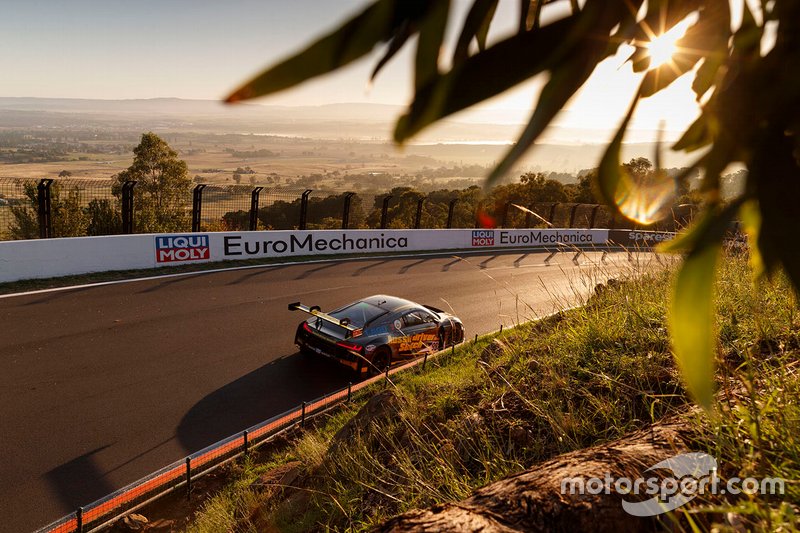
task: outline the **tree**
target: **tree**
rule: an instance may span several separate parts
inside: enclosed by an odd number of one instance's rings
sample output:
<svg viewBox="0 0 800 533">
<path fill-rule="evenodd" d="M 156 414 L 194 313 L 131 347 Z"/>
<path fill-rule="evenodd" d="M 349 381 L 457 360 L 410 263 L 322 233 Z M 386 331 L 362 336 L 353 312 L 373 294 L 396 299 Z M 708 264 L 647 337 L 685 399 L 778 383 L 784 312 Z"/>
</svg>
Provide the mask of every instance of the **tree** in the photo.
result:
<svg viewBox="0 0 800 533">
<path fill-rule="evenodd" d="M 671 148 L 688 152 L 705 149 L 686 172 L 702 168 L 704 211 L 684 237 L 674 240 L 667 249 L 687 254 L 675 282 L 669 310 L 669 322 L 675 353 L 690 392 L 706 408 L 712 404 L 711 380 L 715 347 L 713 325 L 713 284 L 696 281 L 713 279 L 726 229 L 738 213 L 751 237 L 753 262 L 758 273 L 768 273 L 783 265 L 796 289 L 800 289 L 800 232 L 796 232 L 795 211 L 800 199 L 800 162 L 796 155 L 800 149 L 800 1 L 786 0 L 759 3 L 758 20 L 747 2 L 741 2 L 741 24 L 732 31 L 730 6 L 727 0 L 584 0 L 522 1 L 517 32 L 495 43 L 487 43 L 488 31 L 496 12 L 497 1 L 474 0 L 465 19 L 447 71 L 441 72 L 439 60 L 446 28 L 455 11 L 448 0 L 419 1 L 375 0 L 371 5 L 300 52 L 271 67 L 234 91 L 226 101 L 235 102 L 276 92 L 340 68 L 370 53 L 379 43 L 389 43 L 372 77 L 408 43 L 416 43 L 414 98 L 395 128 L 394 139 L 400 143 L 441 119 L 494 96 L 536 75 L 547 74 L 547 82 L 519 139 L 486 179 L 494 184 L 540 136 L 568 100 L 582 87 L 600 61 L 615 54 L 623 43 L 632 44 L 635 50 L 630 59 L 635 72 L 646 72 L 631 106 L 600 162 L 592 185 L 598 197 L 619 214 L 630 217 L 641 202 L 617 203 L 638 193 L 636 185 L 619 164 L 622 140 L 639 101 L 656 94 L 684 74 L 691 73 L 698 101 L 704 102 L 701 115 Z M 650 70 L 648 43 L 655 33 L 665 31 L 690 16 L 694 17 L 671 60 Z M 721 202 L 720 177 L 726 166 L 739 161 L 748 169 L 744 194 L 727 204 Z M 566 5 L 571 14 L 545 24 L 540 17 L 544 4 Z M 775 40 L 764 39 L 773 26 Z"/>
<path fill-rule="evenodd" d="M 82 236 L 87 234 L 87 228 L 92 222 L 92 213 L 81 207 L 80 196 L 80 189 L 76 186 L 69 187 L 65 190 L 57 180 L 50 185 L 51 206 L 50 211 L 53 229 L 53 237 L 67 237 Z M 33 239 L 39 237 L 39 224 L 37 212 L 38 206 L 38 193 L 36 183 L 29 182 L 24 184 L 24 193 L 27 200 L 27 205 L 11 206 L 11 212 L 13 219 L 10 229 L 11 239 Z"/>
<path fill-rule="evenodd" d="M 152 232 L 186 231 L 190 225 L 186 207 L 192 184 L 185 161 L 178 159 L 178 155 L 167 143 L 154 133 L 149 132 L 142 135 L 140 143 L 134 150 L 134 160 L 131 166 L 114 177 L 115 182 L 112 189 L 115 196 L 121 197 L 122 185 L 127 181 L 136 181 L 135 190 L 136 230 L 143 233 Z"/>
</svg>

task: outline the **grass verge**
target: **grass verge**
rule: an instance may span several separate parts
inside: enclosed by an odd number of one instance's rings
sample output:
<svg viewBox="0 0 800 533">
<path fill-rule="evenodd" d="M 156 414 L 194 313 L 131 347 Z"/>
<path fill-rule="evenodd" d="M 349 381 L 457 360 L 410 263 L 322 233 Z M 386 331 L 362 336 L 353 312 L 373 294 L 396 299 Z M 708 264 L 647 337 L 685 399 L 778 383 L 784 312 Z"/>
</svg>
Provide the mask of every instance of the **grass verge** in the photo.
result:
<svg viewBox="0 0 800 533">
<path fill-rule="evenodd" d="M 233 481 L 205 504 L 187 530 L 195 532 L 264 531 L 367 530 L 406 510 L 462 499 L 477 488 L 563 453 L 613 440 L 671 415 L 686 415 L 690 409 L 671 356 L 665 324 L 666 293 L 672 271 L 668 268 L 623 283 L 606 285 L 582 307 L 472 343 L 429 364 L 427 370 L 399 374 L 385 391 L 369 390 L 261 460 L 238 465 Z M 673 513 L 669 526 L 681 530 L 797 530 L 800 495 L 800 382 L 797 378 L 800 322 L 794 297 L 785 278 L 752 285 L 744 258 L 731 254 L 724 263 L 718 279 L 719 373 L 720 397 L 717 413 L 693 415 L 689 422 L 697 431 L 696 451 L 706 451 L 718 459 L 721 477 L 774 477 L 786 480 L 784 495 L 747 494 L 699 497 Z"/>
</svg>

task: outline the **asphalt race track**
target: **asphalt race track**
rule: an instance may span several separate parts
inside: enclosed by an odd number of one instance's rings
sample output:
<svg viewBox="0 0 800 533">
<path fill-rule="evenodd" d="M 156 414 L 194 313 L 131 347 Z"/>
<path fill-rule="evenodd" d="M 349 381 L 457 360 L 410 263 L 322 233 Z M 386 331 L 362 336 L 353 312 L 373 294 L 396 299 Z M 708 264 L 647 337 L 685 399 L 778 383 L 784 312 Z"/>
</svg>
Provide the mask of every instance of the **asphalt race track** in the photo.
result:
<svg viewBox="0 0 800 533">
<path fill-rule="evenodd" d="M 352 375 L 332 362 L 303 359 L 293 345 L 294 329 L 304 316 L 286 311 L 288 302 L 299 301 L 329 309 L 370 294 L 385 293 L 452 310 L 463 319 L 469 338 L 571 305 L 608 276 L 622 277 L 653 257 L 646 254 L 629 263 L 627 254 L 609 254 L 604 264 L 598 251 L 581 256 L 577 266 L 571 254 L 558 254 L 545 264 L 546 253 L 517 253 L 357 260 L 288 265 L 188 275 L 102 286 L 0 298 L 0 531 L 30 531 L 95 500 L 171 462 L 264 419 L 347 384 Z"/>
</svg>

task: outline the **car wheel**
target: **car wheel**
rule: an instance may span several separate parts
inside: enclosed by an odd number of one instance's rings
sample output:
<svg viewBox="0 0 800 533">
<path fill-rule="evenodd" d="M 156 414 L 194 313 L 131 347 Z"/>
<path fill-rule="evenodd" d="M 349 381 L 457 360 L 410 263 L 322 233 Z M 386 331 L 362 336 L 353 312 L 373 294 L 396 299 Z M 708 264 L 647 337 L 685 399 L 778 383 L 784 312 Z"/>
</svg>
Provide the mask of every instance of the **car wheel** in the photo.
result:
<svg viewBox="0 0 800 533">
<path fill-rule="evenodd" d="M 391 362 L 391 353 L 389 349 L 385 347 L 380 347 L 375 352 L 372 358 L 369 370 L 370 375 L 376 375 L 384 372 L 387 366 L 389 366 Z"/>
</svg>

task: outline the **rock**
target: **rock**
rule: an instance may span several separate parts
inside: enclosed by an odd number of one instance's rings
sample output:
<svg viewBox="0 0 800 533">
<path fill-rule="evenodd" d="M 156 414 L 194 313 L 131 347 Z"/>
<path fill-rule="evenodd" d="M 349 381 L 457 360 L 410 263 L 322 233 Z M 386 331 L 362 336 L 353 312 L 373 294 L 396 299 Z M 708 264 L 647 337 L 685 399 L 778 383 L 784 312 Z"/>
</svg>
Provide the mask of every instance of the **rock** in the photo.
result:
<svg viewBox="0 0 800 533">
<path fill-rule="evenodd" d="M 663 529 L 653 517 L 638 517 L 626 513 L 621 504 L 621 496 L 615 493 L 577 494 L 562 491 L 562 480 L 569 478 L 591 478 L 607 472 L 614 478 L 637 479 L 650 466 L 687 450 L 687 444 L 693 438 L 684 420 L 676 419 L 654 425 L 650 429 L 637 432 L 616 441 L 560 455 L 520 473 L 491 484 L 478 490 L 470 497 L 462 501 L 438 505 L 426 510 L 414 510 L 395 517 L 373 530 L 385 533 L 457 531 L 492 532 L 500 533 L 526 531 L 605 531 L 615 533 L 622 531 L 654 531 Z"/>
<path fill-rule="evenodd" d="M 178 529 L 176 520 L 164 519 L 159 519 L 153 521 L 149 523 L 147 527 L 147 531 L 174 531 Z"/>
<path fill-rule="evenodd" d="M 293 485 L 302 471 L 302 464 L 298 461 L 292 461 L 270 470 L 260 475 L 250 486 L 257 489 L 263 494 L 273 495 Z"/>
<path fill-rule="evenodd" d="M 509 439 L 508 454 L 514 449 L 523 450 L 531 445 L 532 439 L 530 433 L 524 428 L 519 426 L 509 427 Z"/>
<path fill-rule="evenodd" d="M 508 345 L 499 339 L 496 338 L 483 349 L 478 360 L 489 363 L 494 359 L 503 354 L 509 349 Z"/>
<path fill-rule="evenodd" d="M 396 394 L 393 389 L 387 389 L 375 395 L 332 437 L 328 452 L 335 453 L 341 445 L 345 444 L 355 437 L 364 433 L 370 425 L 383 422 L 394 417 L 400 408 L 401 399 Z"/>
<path fill-rule="evenodd" d="M 141 530 L 150 522 L 145 516 L 135 513 L 131 513 L 123 518 L 123 523 L 128 529 L 136 531 Z"/>
</svg>

